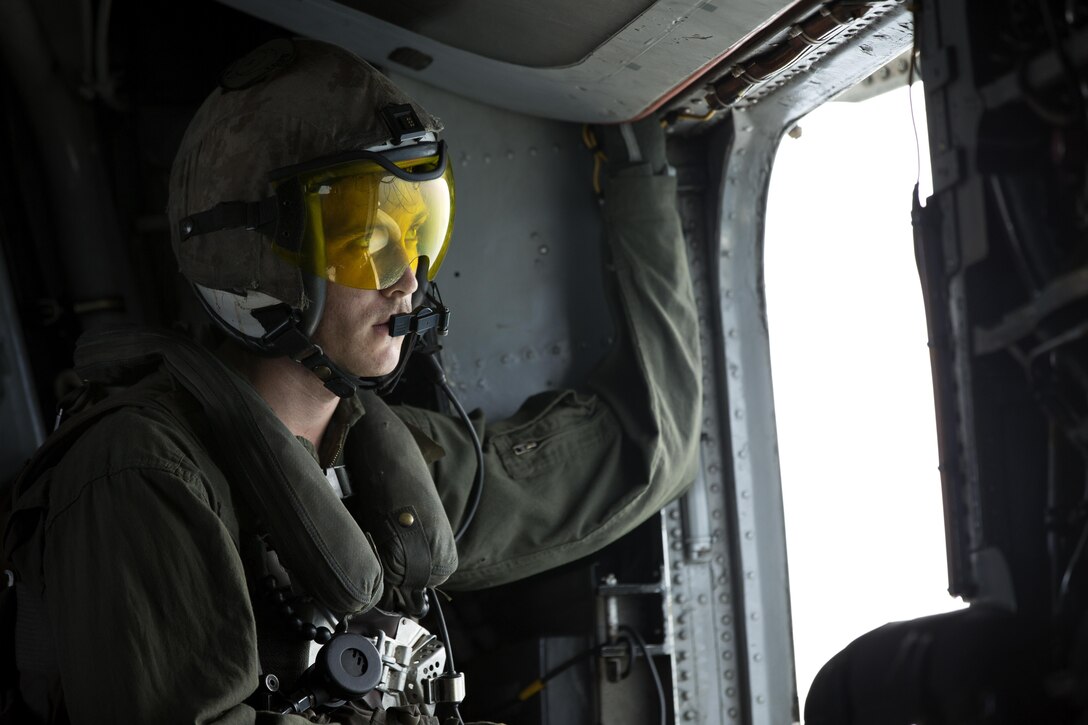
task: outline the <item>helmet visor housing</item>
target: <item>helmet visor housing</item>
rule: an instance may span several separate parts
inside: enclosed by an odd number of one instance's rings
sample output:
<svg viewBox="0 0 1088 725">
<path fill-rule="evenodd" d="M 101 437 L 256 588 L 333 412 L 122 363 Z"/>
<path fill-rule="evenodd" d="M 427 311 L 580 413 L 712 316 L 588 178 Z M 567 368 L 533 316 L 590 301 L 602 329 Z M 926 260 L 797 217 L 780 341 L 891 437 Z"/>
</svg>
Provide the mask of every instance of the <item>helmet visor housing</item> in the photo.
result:
<svg viewBox="0 0 1088 725">
<path fill-rule="evenodd" d="M 451 234 L 454 209 L 454 186 L 451 166 L 447 164 L 442 146 L 432 155 L 394 162 L 376 153 L 363 152 L 363 158 L 343 158 L 314 169 L 285 170 L 273 174 L 273 182 L 281 204 L 296 206 L 300 214 L 301 238 L 295 237 L 288 242 L 277 235 L 273 247 L 282 258 L 318 277 L 353 288 L 376 290 L 392 286 L 409 268 L 415 274 L 421 257 L 429 259 L 428 278 L 433 279 L 443 261 Z"/>
</svg>

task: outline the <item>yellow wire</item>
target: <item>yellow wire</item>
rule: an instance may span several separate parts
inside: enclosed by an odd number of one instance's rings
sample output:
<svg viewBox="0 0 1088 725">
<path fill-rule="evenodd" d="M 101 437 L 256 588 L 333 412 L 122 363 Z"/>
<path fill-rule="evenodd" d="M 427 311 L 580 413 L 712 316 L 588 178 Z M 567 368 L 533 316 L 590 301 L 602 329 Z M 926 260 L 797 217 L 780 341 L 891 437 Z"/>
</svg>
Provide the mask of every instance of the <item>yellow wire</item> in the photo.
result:
<svg viewBox="0 0 1088 725">
<path fill-rule="evenodd" d="M 544 689 L 545 684 L 542 679 L 537 679 L 525 687 L 518 695 L 518 700 L 523 702 L 531 698 L 536 695 Z"/>
<path fill-rule="evenodd" d="M 594 150 L 596 146 L 596 142 L 589 125 L 584 123 L 582 131 L 582 136 L 583 142 L 587 149 Z"/>
<path fill-rule="evenodd" d="M 593 188 L 596 195 L 600 196 L 602 193 L 600 182 L 600 176 L 601 164 L 607 161 L 607 155 L 600 148 L 594 133 L 589 125 L 585 123 L 582 130 L 582 136 L 583 142 L 587 149 L 593 152 L 594 164 L 592 183 Z"/>
<path fill-rule="evenodd" d="M 687 112 L 681 113 L 676 116 L 676 120 L 684 120 L 702 122 L 709 120 L 715 116 L 718 110 L 714 109 L 710 109 L 707 113 L 700 115 L 688 113 Z"/>
</svg>

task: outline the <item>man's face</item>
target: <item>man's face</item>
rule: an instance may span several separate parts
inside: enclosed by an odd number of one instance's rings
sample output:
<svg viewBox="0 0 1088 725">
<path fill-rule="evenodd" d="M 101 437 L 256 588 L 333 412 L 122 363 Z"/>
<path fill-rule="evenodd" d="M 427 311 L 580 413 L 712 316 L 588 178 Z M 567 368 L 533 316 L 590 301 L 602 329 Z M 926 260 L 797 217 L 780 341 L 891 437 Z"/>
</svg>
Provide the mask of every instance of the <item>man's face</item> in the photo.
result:
<svg viewBox="0 0 1088 725">
<path fill-rule="evenodd" d="M 406 264 L 420 255 L 420 235 L 426 228 L 431 214 L 420 182 L 407 182 L 389 174 L 378 181 L 371 176 L 349 177 L 321 184 L 311 197 L 319 201 L 321 212 L 321 237 L 316 241 L 325 246 L 314 259 L 321 259 L 323 266 L 316 272 L 330 281 L 357 288 L 369 289 L 394 284 Z M 440 190 L 448 194 L 445 185 Z M 448 214 L 439 216 L 448 220 Z"/>
<path fill-rule="evenodd" d="M 327 286 L 327 298 L 323 314 L 313 339 L 331 359 L 350 373 L 362 377 L 375 377 L 385 375 L 393 371 L 397 364 L 405 337 L 390 337 L 388 322 L 392 315 L 411 311 L 411 296 L 418 286 L 414 272 L 409 268 L 393 285 L 382 290 L 356 289 L 330 282 Z"/>
</svg>

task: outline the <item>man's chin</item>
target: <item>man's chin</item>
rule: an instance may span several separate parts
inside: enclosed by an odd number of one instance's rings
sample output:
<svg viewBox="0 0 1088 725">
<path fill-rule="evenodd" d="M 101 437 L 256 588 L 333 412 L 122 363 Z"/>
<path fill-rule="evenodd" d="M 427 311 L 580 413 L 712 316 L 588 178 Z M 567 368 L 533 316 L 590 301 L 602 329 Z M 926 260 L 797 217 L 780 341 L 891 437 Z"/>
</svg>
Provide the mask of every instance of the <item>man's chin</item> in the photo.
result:
<svg viewBox="0 0 1088 725">
<path fill-rule="evenodd" d="M 395 355 L 386 356 L 379 360 L 371 360 L 352 365 L 348 369 L 352 374 L 362 378 L 376 378 L 383 377 L 392 373 L 395 371 L 399 362 L 399 349 Z"/>
</svg>

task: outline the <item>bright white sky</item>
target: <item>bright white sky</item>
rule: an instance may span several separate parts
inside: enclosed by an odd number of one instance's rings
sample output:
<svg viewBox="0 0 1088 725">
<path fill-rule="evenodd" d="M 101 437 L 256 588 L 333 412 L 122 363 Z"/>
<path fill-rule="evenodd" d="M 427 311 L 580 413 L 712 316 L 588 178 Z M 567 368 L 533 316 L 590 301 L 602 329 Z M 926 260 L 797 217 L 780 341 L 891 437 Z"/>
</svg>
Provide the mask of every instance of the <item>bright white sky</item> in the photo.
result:
<svg viewBox="0 0 1088 725">
<path fill-rule="evenodd" d="M 861 103 L 828 103 L 801 121 L 802 137 L 783 139 L 772 174 L 767 220 L 765 266 L 771 356 L 783 486 L 798 686 L 802 707 L 810 684 L 821 665 L 856 637 L 887 622 L 913 618 L 963 606 L 948 595 L 941 497 L 925 316 L 914 256 L 910 216 L 912 191 L 918 172 L 907 88 L 901 88 Z M 915 111 L 926 164 L 925 118 L 920 84 L 915 86 Z"/>
</svg>

